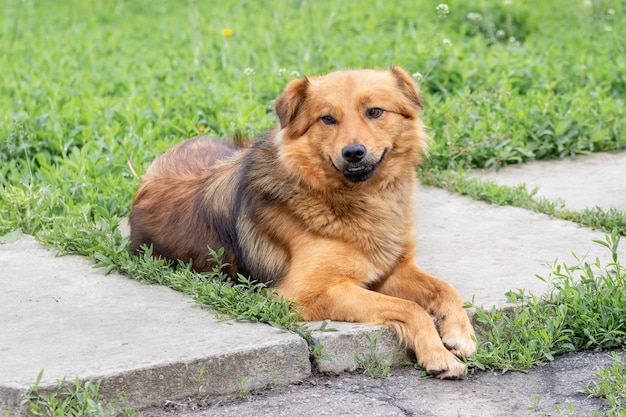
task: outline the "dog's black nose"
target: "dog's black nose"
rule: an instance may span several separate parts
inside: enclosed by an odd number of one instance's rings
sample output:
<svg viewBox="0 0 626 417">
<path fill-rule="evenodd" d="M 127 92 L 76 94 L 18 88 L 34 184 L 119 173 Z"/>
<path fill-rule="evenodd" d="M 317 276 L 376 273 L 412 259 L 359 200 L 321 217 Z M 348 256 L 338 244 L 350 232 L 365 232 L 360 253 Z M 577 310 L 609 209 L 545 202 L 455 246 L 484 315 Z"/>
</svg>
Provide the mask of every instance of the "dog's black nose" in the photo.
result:
<svg viewBox="0 0 626 417">
<path fill-rule="evenodd" d="M 355 163 L 361 161 L 365 157 L 367 153 L 367 149 L 363 145 L 359 144 L 355 144 L 346 146 L 342 150 L 342 155 L 345 160 L 349 162 Z"/>
</svg>

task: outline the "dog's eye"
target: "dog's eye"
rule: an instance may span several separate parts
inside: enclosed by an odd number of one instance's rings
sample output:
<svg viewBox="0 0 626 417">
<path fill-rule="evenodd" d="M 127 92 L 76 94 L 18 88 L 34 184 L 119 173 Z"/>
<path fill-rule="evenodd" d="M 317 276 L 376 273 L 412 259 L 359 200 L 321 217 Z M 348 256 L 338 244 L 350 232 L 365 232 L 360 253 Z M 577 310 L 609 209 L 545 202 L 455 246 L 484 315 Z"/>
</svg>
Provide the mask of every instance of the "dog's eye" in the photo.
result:
<svg viewBox="0 0 626 417">
<path fill-rule="evenodd" d="M 337 123 L 335 119 L 331 116 L 329 115 L 325 115 L 321 117 L 322 122 L 326 125 L 333 125 Z"/>
<path fill-rule="evenodd" d="M 366 114 L 367 118 L 372 119 L 376 119 L 380 117 L 381 117 L 384 112 L 384 110 L 380 108 L 369 108 L 371 109 L 367 109 Z"/>
</svg>

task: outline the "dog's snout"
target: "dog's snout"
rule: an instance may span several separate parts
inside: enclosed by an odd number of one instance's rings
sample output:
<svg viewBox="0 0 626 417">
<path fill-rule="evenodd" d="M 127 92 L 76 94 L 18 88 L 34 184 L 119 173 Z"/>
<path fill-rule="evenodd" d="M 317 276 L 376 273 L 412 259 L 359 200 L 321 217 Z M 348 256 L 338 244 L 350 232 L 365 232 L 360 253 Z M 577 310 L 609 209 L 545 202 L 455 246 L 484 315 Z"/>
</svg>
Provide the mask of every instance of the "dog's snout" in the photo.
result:
<svg viewBox="0 0 626 417">
<path fill-rule="evenodd" d="M 364 145 L 360 144 L 354 144 L 346 146 L 342 150 L 342 155 L 345 160 L 349 162 L 355 163 L 360 161 L 367 155 L 367 150 Z"/>
</svg>

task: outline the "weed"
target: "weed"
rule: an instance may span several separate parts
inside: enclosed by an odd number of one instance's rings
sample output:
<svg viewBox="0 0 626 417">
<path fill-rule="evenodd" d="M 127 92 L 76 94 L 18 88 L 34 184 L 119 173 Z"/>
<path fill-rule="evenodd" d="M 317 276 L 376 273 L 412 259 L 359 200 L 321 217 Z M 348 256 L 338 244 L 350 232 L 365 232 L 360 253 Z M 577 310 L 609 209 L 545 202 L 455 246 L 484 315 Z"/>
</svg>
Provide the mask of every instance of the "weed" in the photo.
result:
<svg viewBox="0 0 626 417">
<path fill-rule="evenodd" d="M 393 355 L 391 354 L 386 358 L 381 355 L 377 348 L 379 338 L 383 331 L 382 329 L 376 332 L 373 336 L 366 335 L 367 351 L 361 353 L 355 354 L 354 361 L 357 369 L 363 369 L 363 373 L 375 378 L 385 378 L 388 376 L 393 360 Z"/>
<path fill-rule="evenodd" d="M 308 326 L 301 322 L 301 318 L 297 304 L 282 298 L 278 298 L 273 290 L 269 289 L 265 283 L 259 283 L 239 274 L 235 283 L 222 271 L 223 265 L 220 259 L 223 253 L 222 248 L 217 253 L 209 248 L 210 260 L 215 266 L 212 272 L 205 274 L 199 274 L 202 278 L 200 282 L 196 284 L 192 295 L 197 302 L 210 306 L 218 312 L 224 313 L 237 320 L 249 320 L 265 322 L 277 327 L 295 331 L 307 337 L 309 332 Z"/>
<path fill-rule="evenodd" d="M 323 320 L 318 330 L 320 331 L 327 332 L 337 332 L 338 330 L 337 328 L 329 327 L 328 326 L 331 322 L 331 320 L 325 319 L 327 320 Z"/>
<path fill-rule="evenodd" d="M 34 384 L 30 387 L 30 391 L 22 397 L 21 405 L 26 407 L 29 413 L 35 416 L 50 417 L 58 416 L 79 417 L 94 416 L 92 417 L 134 416 L 138 415 L 135 411 L 127 408 L 117 409 L 118 404 L 110 404 L 105 407 L 101 402 L 99 393 L 101 381 L 93 382 L 89 381 L 83 382 L 77 379 L 71 384 L 67 384 L 65 379 L 57 381 L 57 389 L 49 394 L 41 393 L 39 387 L 43 374 L 43 369 L 38 375 Z"/>
<path fill-rule="evenodd" d="M 585 392 L 592 396 L 604 398 L 610 407 L 607 411 L 607 415 L 620 417 L 626 415 L 626 359 L 616 353 L 613 353 L 613 364 L 605 369 L 598 369 L 596 375 L 596 380 L 585 387 Z"/>
<path fill-rule="evenodd" d="M 314 343 L 310 348 L 312 356 L 317 359 L 330 361 L 331 357 L 323 353 L 324 346 L 318 343 Z M 310 340 L 309 342 L 309 346 L 310 344 Z"/>
<path fill-rule="evenodd" d="M 274 291 L 265 284 L 256 282 L 250 278 L 239 275 L 237 280 L 233 280 L 222 271 L 226 265 L 222 263 L 223 248 L 217 251 L 207 248 L 207 257 L 215 267 L 207 273 L 194 272 L 191 264 L 169 262 L 152 257 L 152 247 L 143 247 L 140 256 L 136 256 L 127 250 L 128 240 L 122 237 L 117 227 L 117 222 L 112 223 L 105 217 L 97 216 L 96 225 L 85 218 L 76 219 L 73 228 L 65 232 L 54 229 L 42 234 L 45 240 L 64 251 L 75 252 L 88 256 L 95 260 L 97 266 L 105 268 L 106 272 L 119 271 L 127 274 L 137 279 L 160 285 L 164 285 L 192 296 L 198 303 L 211 307 L 216 313 L 227 315 L 236 320 L 244 320 L 264 322 L 277 327 L 293 331 L 307 338 L 310 332 L 307 325 L 303 323 L 296 303 L 277 297 Z"/>
<path fill-rule="evenodd" d="M 528 406 L 527 410 L 528 410 L 527 416 L 531 417 L 535 416 L 539 416 L 568 417 L 575 416 L 575 410 L 573 404 L 569 403 L 566 409 L 562 408 L 561 404 L 553 404 L 553 408 L 555 413 L 551 412 L 547 414 L 541 412 L 541 408 L 540 404 L 541 400 L 541 395 L 535 395 L 532 399 L 532 403 Z"/>
<path fill-rule="evenodd" d="M 253 76 L 255 72 L 253 68 L 245 68 L 243 72 L 247 77 L 248 79 L 249 99 L 252 103 L 252 96 L 253 98 L 252 91 L 252 76 Z"/>
<path fill-rule="evenodd" d="M 621 211 L 613 208 L 606 210 L 599 207 L 594 207 L 592 208 L 586 208 L 581 211 L 560 210 L 555 213 L 557 217 L 567 220 L 573 221 L 586 226 L 599 229 L 606 232 L 610 232 L 615 229 L 621 236 L 626 236 L 626 212 Z"/>
<path fill-rule="evenodd" d="M 264 283 L 255 282 L 250 278 L 239 275 L 237 280 L 233 280 L 225 274 L 222 269 L 227 266 L 220 261 L 224 250 L 214 251 L 208 248 L 209 258 L 214 265 L 213 270 L 207 273 L 197 273 L 192 270 L 190 264 L 179 263 L 175 268 L 162 260 L 154 259 L 151 255 L 151 248 L 144 248 L 144 252 L 139 265 L 134 262 L 127 264 L 134 269 L 127 271 L 135 277 L 168 286 L 191 295 L 198 303 L 208 306 L 219 314 L 225 314 L 236 320 L 257 321 L 299 333 L 304 337 L 308 337 L 309 331 L 308 326 L 301 321 L 301 317 L 296 303 L 277 297 L 274 291 Z"/>
<path fill-rule="evenodd" d="M 536 413 L 540 411 L 540 407 L 541 397 L 540 395 L 534 395 L 532 399 L 532 404 L 528 406 L 528 411 L 531 413 Z"/>
<path fill-rule="evenodd" d="M 191 380 L 196 384 L 197 388 L 197 394 L 198 398 L 201 398 L 203 394 L 204 388 L 203 382 L 204 380 L 204 374 L 206 369 L 206 365 L 204 363 L 199 369 L 198 373 L 192 376 L 191 375 Z"/>
<path fill-rule="evenodd" d="M 589 349 L 597 350 L 617 348 L 626 345 L 626 269 L 619 263 L 617 250 L 621 236 L 614 233 L 597 243 L 607 248 L 611 253 L 612 262 L 602 267 L 598 259 L 592 264 L 581 261 L 576 265 L 553 265 L 549 279 L 538 277 L 550 284 L 552 290 L 540 298 L 521 290 L 508 292 L 508 299 L 517 305 L 509 310 L 487 310 L 477 306 L 475 319 L 480 343 L 478 353 L 469 360 L 470 364 L 480 369 L 492 368 L 504 370 L 526 370 L 533 366 L 553 360 L 555 355 L 567 352 Z"/>
<path fill-rule="evenodd" d="M 245 398 L 249 396 L 251 391 L 248 384 L 245 381 L 244 377 L 240 376 L 238 379 L 236 389 L 237 395 L 241 398 Z"/>
<path fill-rule="evenodd" d="M 322 360 L 331 360 L 331 357 L 323 353 L 324 346 L 317 341 L 315 341 L 310 335 L 307 339 L 311 356 L 314 358 Z M 328 326 L 332 321 L 327 319 L 322 321 L 319 328 L 316 330 L 324 332 L 335 332 L 339 331 L 337 328 L 329 327 Z"/>
</svg>

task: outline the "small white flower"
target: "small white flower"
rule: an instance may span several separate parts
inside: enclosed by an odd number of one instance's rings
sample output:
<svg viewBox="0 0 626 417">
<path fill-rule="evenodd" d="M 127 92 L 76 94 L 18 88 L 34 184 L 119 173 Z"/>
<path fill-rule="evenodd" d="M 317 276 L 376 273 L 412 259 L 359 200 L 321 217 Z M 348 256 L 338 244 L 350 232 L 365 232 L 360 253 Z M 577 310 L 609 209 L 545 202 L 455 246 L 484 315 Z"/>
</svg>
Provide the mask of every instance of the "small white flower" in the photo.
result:
<svg viewBox="0 0 626 417">
<path fill-rule="evenodd" d="M 296 70 L 292 70 L 289 74 L 290 76 L 295 77 L 299 77 L 300 75 L 300 73 Z"/>
<path fill-rule="evenodd" d="M 512 5 L 513 1 L 512 3 L 512 0 L 504 0 L 503 3 L 504 6 L 508 6 Z"/>
<path fill-rule="evenodd" d="M 286 68 L 280 68 L 278 71 L 279 75 L 284 75 L 286 72 Z"/>
<path fill-rule="evenodd" d="M 423 80 L 423 74 L 419 72 L 416 72 L 412 74 L 412 77 L 416 79 L 418 82 Z"/>
<path fill-rule="evenodd" d="M 604 27 L 604 29 L 606 32 L 610 32 L 614 29 L 612 27 L 607 25 L 607 26 Z"/>
<path fill-rule="evenodd" d="M 250 76 L 254 74 L 255 72 L 256 71 L 252 68 L 245 68 L 243 71 L 244 74 L 248 76 Z"/>
<path fill-rule="evenodd" d="M 436 8 L 437 16 L 441 18 L 442 18 L 449 14 L 449 8 L 447 4 L 443 3 L 440 3 Z"/>
<path fill-rule="evenodd" d="M 592 1 L 590 0 L 585 0 L 583 3 L 584 6 L 587 7 L 591 7 L 592 5 Z"/>
<path fill-rule="evenodd" d="M 482 20 L 482 15 L 479 13 L 471 12 L 467 14 L 467 19 L 473 21 L 477 21 Z"/>
<path fill-rule="evenodd" d="M 513 36 L 509 37 L 508 41 L 511 43 L 516 43 L 517 41 L 518 40 L 514 37 Z"/>
<path fill-rule="evenodd" d="M 496 36 L 496 37 L 500 38 L 504 38 L 504 37 L 506 34 L 504 30 L 498 29 L 500 30 L 497 30 L 495 34 Z"/>
<path fill-rule="evenodd" d="M 442 42 L 445 47 L 450 47 L 452 46 L 452 42 L 448 39 L 443 39 Z"/>
<path fill-rule="evenodd" d="M 607 10 L 607 14 L 611 15 L 615 15 L 615 10 L 611 8 L 610 8 L 608 9 Z"/>
</svg>

